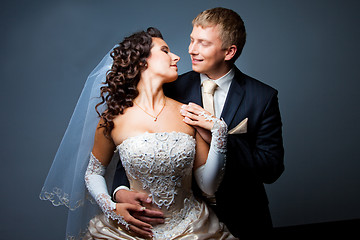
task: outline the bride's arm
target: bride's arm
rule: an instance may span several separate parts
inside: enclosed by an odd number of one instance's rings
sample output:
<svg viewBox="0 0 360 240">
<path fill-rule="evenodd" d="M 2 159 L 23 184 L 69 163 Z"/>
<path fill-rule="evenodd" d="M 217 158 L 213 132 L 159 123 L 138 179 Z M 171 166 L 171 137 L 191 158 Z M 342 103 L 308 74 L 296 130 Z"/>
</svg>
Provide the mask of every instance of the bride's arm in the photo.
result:
<svg viewBox="0 0 360 240">
<path fill-rule="evenodd" d="M 227 126 L 225 122 L 211 115 L 198 105 L 193 104 L 190 106 L 184 107 L 185 113 L 183 112 L 185 122 L 191 125 L 201 127 L 211 131 L 211 136 L 210 149 L 208 145 L 198 132 L 196 134 L 196 155 L 194 165 L 194 176 L 201 190 L 208 195 L 213 196 L 220 185 L 225 170 L 226 156 L 227 130 Z"/>
<path fill-rule="evenodd" d="M 87 169 L 85 175 L 85 180 L 86 186 L 92 196 L 96 201 L 104 213 L 107 217 L 117 221 L 120 224 L 124 226 L 128 231 L 130 226 L 129 223 L 139 225 L 148 232 L 134 227 L 130 229 L 144 235 L 149 236 L 151 233 L 150 229 L 151 225 L 140 221 L 134 218 L 130 215 L 129 211 L 144 211 L 143 207 L 125 203 L 117 203 L 113 202 L 109 194 L 104 176 L 105 175 L 106 167 L 110 162 L 115 149 L 115 145 L 112 140 L 106 137 L 103 132 L 103 128 L 99 128 L 98 124 L 95 134 L 94 144 Z"/>
</svg>

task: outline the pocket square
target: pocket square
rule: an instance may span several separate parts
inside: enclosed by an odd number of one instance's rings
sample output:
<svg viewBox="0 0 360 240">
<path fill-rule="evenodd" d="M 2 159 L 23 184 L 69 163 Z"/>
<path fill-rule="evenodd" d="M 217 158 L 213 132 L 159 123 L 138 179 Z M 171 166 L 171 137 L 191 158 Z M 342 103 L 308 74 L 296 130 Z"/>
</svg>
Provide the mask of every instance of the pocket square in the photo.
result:
<svg viewBox="0 0 360 240">
<path fill-rule="evenodd" d="M 238 125 L 229 131 L 228 134 L 240 134 L 247 133 L 247 126 L 248 118 L 245 118 L 245 119 L 241 121 Z"/>
</svg>

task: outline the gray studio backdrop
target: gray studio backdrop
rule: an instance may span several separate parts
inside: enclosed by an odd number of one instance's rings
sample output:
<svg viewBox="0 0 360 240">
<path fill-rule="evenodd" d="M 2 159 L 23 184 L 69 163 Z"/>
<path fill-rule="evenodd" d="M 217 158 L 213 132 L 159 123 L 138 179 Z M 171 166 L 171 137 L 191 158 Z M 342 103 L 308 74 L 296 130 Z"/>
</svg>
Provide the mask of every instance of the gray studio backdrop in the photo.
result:
<svg viewBox="0 0 360 240">
<path fill-rule="evenodd" d="M 278 89 L 283 125 L 286 171 L 276 183 L 266 186 L 275 227 L 360 218 L 359 143 L 360 95 L 359 52 L 360 33 L 359 22 L 360 2 L 347 0 L 287 1 L 195 0 L 187 1 L 129 1 L 113 0 L 93 1 L 89 0 L 65 1 L 13 1 L 2 1 L 0 10 L 1 34 L 1 113 L 1 210 L 0 239 L 63 239 L 66 222 L 66 212 L 64 207 L 53 207 L 50 202 L 39 200 L 38 196 L 87 76 L 108 50 L 132 32 L 154 26 L 161 30 L 172 51 L 181 57 L 179 68 L 180 73 L 192 70 L 187 50 L 192 19 L 202 10 L 218 6 L 230 8 L 238 12 L 244 20 L 248 33 L 247 43 L 237 65 L 244 72 Z M 229 199 L 229 204 L 236 204 L 237 194 L 235 190 L 233 199 Z"/>
</svg>

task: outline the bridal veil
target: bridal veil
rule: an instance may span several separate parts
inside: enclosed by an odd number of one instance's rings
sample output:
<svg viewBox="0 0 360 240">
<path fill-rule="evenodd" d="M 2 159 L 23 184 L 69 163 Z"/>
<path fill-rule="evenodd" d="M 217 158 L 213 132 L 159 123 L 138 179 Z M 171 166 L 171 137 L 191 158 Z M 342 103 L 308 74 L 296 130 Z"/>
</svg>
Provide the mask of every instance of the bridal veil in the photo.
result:
<svg viewBox="0 0 360 240">
<path fill-rule="evenodd" d="M 49 200 L 55 206 L 66 206 L 68 209 L 68 218 L 66 232 L 66 239 L 79 239 L 84 233 L 91 218 L 100 212 L 99 207 L 86 190 L 84 178 L 85 173 L 94 141 L 94 136 L 99 117 L 95 109 L 96 104 L 100 103 L 100 88 L 105 80 L 107 72 L 111 67 L 113 60 L 110 55 L 112 48 L 89 75 L 80 96 L 70 121 L 54 159 L 51 167 L 40 194 L 40 199 L 45 200 Z M 112 179 L 114 171 L 107 171 L 107 179 Z M 104 105 L 98 107 L 99 112 L 106 110 Z M 116 161 L 112 161 L 111 165 L 117 165 L 118 158 Z M 116 168 L 110 166 L 109 170 Z M 116 153 L 113 157 L 116 158 Z M 111 183 L 113 181 L 106 181 Z"/>
</svg>

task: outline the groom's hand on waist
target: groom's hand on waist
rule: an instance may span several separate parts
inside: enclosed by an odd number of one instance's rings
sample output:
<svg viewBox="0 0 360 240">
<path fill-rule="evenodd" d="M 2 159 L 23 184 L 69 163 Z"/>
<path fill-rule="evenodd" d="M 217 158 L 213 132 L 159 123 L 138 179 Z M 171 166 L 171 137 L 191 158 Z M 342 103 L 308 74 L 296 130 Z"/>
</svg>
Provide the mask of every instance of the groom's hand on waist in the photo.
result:
<svg viewBox="0 0 360 240">
<path fill-rule="evenodd" d="M 153 225 L 161 224 L 164 223 L 164 218 L 163 213 L 159 210 L 150 209 L 147 207 L 152 205 L 152 200 L 147 194 L 129 190 L 121 189 L 122 190 L 118 190 L 115 194 L 115 198 L 116 202 L 121 203 L 128 203 L 132 204 L 146 207 L 144 211 L 138 212 L 136 211 L 131 213 L 132 216 L 137 219 L 143 222 Z"/>
</svg>

